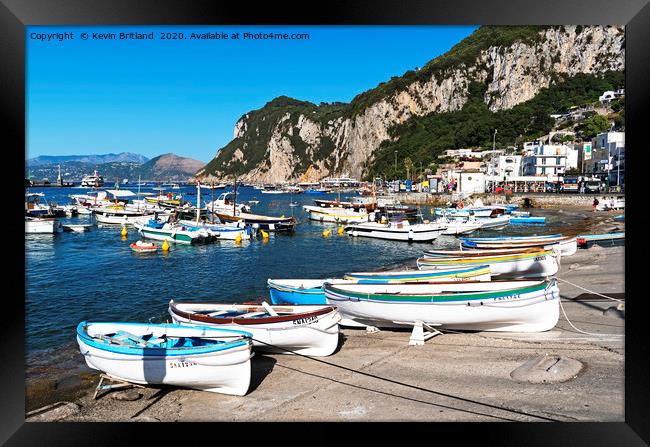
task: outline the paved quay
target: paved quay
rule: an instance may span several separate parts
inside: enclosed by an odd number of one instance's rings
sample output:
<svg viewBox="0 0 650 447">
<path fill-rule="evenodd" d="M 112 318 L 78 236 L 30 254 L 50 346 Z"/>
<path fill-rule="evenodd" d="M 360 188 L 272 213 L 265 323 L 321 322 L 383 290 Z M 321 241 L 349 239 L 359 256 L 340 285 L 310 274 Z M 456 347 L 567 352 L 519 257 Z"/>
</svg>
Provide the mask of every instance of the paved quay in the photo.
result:
<svg viewBox="0 0 650 447">
<path fill-rule="evenodd" d="M 410 331 L 382 330 L 373 334 L 361 329 L 341 329 L 342 346 L 333 356 L 314 359 L 298 356 L 257 354 L 253 359 L 253 377 L 249 394 L 239 397 L 167 387 L 136 388 L 129 391 L 112 391 L 92 400 L 93 390 L 80 399 L 28 417 L 28 421 L 50 420 L 77 421 L 624 421 L 624 304 L 588 293 L 575 285 L 618 299 L 624 299 L 624 247 L 593 247 L 563 259 L 559 276 L 562 305 L 572 324 L 585 334 L 571 327 L 560 309 L 560 320 L 555 329 L 542 333 L 445 333 L 432 338 L 423 346 L 408 346 Z M 513 380 L 510 373 L 528 362 L 543 364 L 545 370 L 562 373 L 558 365 L 567 364 L 568 359 L 577 360 L 581 366 L 576 376 L 562 382 L 532 383 Z"/>
</svg>

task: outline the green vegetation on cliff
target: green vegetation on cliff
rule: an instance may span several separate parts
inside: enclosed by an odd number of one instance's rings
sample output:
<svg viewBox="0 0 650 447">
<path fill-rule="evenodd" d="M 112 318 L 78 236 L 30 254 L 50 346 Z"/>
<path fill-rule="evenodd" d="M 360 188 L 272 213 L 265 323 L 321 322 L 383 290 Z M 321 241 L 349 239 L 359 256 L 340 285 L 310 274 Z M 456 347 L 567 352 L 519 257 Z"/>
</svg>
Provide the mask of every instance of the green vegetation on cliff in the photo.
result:
<svg viewBox="0 0 650 447">
<path fill-rule="evenodd" d="M 566 112 L 570 107 L 596 102 L 603 91 L 624 87 L 624 73 L 609 71 L 600 76 L 581 74 L 571 77 L 556 77 L 550 86 L 541 90 L 533 99 L 506 110 L 491 112 L 483 99 L 486 86 L 475 82 L 470 85 L 470 98 L 460 111 L 441 113 L 433 113 L 419 117 L 414 117 L 390 130 L 393 141 L 384 141 L 375 153 L 374 161 L 367 167 L 368 179 L 377 176 L 392 178 L 398 176 L 404 178 L 407 172 L 403 160 L 409 158 L 416 167 L 426 169 L 430 164 L 435 163 L 444 150 L 462 148 L 492 147 L 494 129 L 498 129 L 496 143 L 498 147 L 517 144 L 547 134 L 553 127 L 554 121 L 550 114 Z M 586 128 L 590 133 L 598 123 Z M 395 151 L 397 151 L 397 170 L 395 166 Z"/>
</svg>

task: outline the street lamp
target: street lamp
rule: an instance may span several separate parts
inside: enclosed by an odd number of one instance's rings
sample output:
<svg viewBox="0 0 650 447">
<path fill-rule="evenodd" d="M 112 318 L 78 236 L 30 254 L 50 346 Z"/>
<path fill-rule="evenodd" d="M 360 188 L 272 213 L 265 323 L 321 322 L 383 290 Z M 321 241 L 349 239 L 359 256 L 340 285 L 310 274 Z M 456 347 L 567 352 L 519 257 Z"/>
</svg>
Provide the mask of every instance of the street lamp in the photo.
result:
<svg viewBox="0 0 650 447">
<path fill-rule="evenodd" d="M 397 175 L 397 155 L 398 151 L 396 150 L 394 151 L 395 157 L 395 169 Z"/>
</svg>

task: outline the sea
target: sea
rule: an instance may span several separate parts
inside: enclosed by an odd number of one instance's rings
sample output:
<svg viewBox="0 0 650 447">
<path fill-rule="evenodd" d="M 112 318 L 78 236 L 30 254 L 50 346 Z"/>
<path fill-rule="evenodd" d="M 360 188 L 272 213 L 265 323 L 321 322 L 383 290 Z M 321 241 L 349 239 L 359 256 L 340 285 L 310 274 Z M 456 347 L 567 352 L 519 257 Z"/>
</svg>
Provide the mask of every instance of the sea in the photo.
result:
<svg viewBox="0 0 650 447">
<path fill-rule="evenodd" d="M 265 194 L 251 187 L 238 187 L 237 202 L 258 201 L 250 212 L 273 216 L 295 216 L 299 222 L 293 234 L 271 233 L 268 240 L 219 241 L 203 245 L 172 245 L 168 253 L 139 254 L 132 251 L 128 245 L 142 238 L 132 226 L 124 239 L 119 226 L 94 226 L 86 233 L 61 233 L 53 235 L 25 235 L 26 271 L 26 362 L 28 379 L 84 368 L 85 363 L 76 343 L 76 327 L 80 322 L 119 321 L 160 323 L 170 320 L 167 310 L 169 301 L 210 301 L 228 303 L 265 300 L 270 303 L 267 282 L 268 278 L 337 278 L 348 272 L 373 271 L 401 267 L 415 268 L 415 260 L 426 248 L 457 249 L 459 242 L 456 237 L 442 235 L 432 243 L 408 243 L 338 235 L 336 225 L 310 221 L 301 206 L 312 205 L 315 198 L 338 199 L 339 194 Z M 569 211 L 554 209 L 530 209 L 532 216 L 546 216 L 546 225 L 510 225 L 503 230 L 474 232 L 471 236 L 525 235 L 575 232 L 589 217 L 589 210 Z M 42 192 L 50 204 L 73 203 L 68 195 L 85 193 L 88 188 L 30 188 L 29 192 Z M 196 205 L 197 187 L 186 186 L 170 192 L 183 194 L 184 199 Z M 94 222 L 89 216 L 61 219 L 62 223 L 84 224 Z M 432 208 L 420 207 L 423 219 L 433 219 Z M 211 200 L 211 190 L 201 189 L 202 203 Z M 340 193 L 340 200 L 347 200 L 354 195 Z M 322 236 L 325 229 L 332 229 L 330 237 Z M 141 192 L 154 192 L 150 188 L 142 187 Z M 137 187 L 121 187 L 137 192 Z M 215 199 L 224 190 L 214 192 Z"/>
</svg>

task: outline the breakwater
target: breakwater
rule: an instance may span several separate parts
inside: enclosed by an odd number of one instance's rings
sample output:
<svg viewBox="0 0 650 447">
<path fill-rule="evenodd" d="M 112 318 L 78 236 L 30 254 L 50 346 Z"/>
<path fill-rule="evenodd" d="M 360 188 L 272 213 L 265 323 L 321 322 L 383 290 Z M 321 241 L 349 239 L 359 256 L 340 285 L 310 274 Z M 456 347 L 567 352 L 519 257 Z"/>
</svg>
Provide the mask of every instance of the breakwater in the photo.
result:
<svg viewBox="0 0 650 447">
<path fill-rule="evenodd" d="M 486 193 L 480 194 L 473 194 L 470 200 L 475 200 L 479 198 L 487 205 L 497 203 L 510 203 L 519 205 L 521 207 L 544 208 L 571 207 L 591 207 L 595 196 L 601 198 L 603 195 L 585 194 L 521 193 L 519 194 L 509 195 Z M 391 194 L 384 196 L 396 200 L 403 204 L 414 205 L 445 206 L 449 203 L 454 202 L 458 200 L 458 196 L 449 194 L 435 194 L 420 192 Z M 606 194 L 607 198 L 614 194 Z"/>
</svg>

